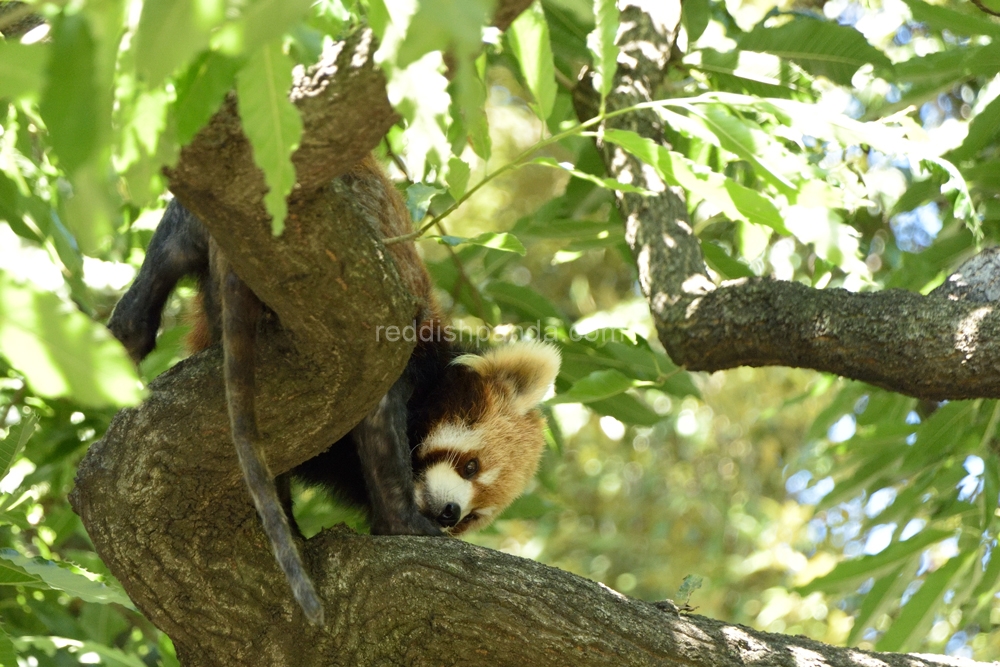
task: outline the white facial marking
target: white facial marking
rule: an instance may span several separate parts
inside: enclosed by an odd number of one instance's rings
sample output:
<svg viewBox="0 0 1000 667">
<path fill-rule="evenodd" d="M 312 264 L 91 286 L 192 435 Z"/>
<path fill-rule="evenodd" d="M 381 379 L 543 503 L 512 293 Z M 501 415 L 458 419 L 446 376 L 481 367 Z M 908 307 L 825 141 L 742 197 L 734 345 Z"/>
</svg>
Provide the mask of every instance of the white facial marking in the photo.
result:
<svg viewBox="0 0 1000 667">
<path fill-rule="evenodd" d="M 476 478 L 479 483 L 485 486 L 493 485 L 497 480 L 501 471 L 496 467 L 486 472 L 482 473 Z"/>
<path fill-rule="evenodd" d="M 435 464 L 426 470 L 424 478 L 424 497 L 427 505 L 434 509 L 442 508 L 449 502 L 457 503 L 461 509 L 463 517 L 470 511 L 474 490 L 471 482 L 462 478 L 453 468 L 449 462 L 442 461 Z"/>
<path fill-rule="evenodd" d="M 481 445 L 480 433 L 461 424 L 444 424 L 433 430 L 421 445 L 421 449 L 426 453 L 443 450 L 454 451 L 460 453 L 465 453 L 480 449 Z"/>
</svg>

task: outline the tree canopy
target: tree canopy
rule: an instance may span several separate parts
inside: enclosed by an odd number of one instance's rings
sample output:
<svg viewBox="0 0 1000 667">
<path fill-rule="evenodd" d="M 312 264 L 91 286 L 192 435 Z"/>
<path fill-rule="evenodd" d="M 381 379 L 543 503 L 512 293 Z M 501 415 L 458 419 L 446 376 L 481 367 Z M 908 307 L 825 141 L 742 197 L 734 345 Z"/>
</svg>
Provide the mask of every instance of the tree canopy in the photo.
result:
<svg viewBox="0 0 1000 667">
<path fill-rule="evenodd" d="M 666 656 L 696 664 L 729 664 L 769 650 L 780 665 L 826 649 L 792 635 L 869 650 L 939 653 L 985 661 L 1000 658 L 1000 558 L 993 558 L 1000 526 L 1000 316 L 994 310 L 1000 193 L 1000 5 L 995 2 L 620 0 L 295 0 L 84 0 L 0 4 L 0 665 L 151 665 L 251 663 L 263 651 L 272 664 L 322 664 L 327 654 L 411 664 L 485 660 L 522 665 L 529 632 L 563 665 L 571 651 L 626 665 Z M 546 401 L 550 444 L 536 482 L 495 525 L 469 541 L 571 573 L 438 539 L 359 537 L 334 525 L 365 532 L 364 520 L 315 491 L 296 488 L 296 517 L 308 539 L 304 553 L 343 626 L 320 635 L 298 619 L 261 535 L 227 443 L 218 348 L 181 361 L 196 284 L 184 283 L 169 303 L 156 351 L 136 369 L 103 324 L 138 266 L 170 192 L 201 217 L 244 279 L 278 315 L 284 328 L 262 342 L 260 418 L 272 467 L 281 472 L 318 453 L 358 421 L 402 369 L 409 347 L 378 345 L 373 330 L 405 322 L 409 298 L 341 175 L 372 150 L 397 182 L 414 222 L 416 240 L 451 320 L 473 345 L 531 336 L 556 342 L 564 360 L 554 395 Z M 415 640 L 431 632 L 439 654 Z M 859 654 L 823 654 L 832 665 Z"/>
</svg>

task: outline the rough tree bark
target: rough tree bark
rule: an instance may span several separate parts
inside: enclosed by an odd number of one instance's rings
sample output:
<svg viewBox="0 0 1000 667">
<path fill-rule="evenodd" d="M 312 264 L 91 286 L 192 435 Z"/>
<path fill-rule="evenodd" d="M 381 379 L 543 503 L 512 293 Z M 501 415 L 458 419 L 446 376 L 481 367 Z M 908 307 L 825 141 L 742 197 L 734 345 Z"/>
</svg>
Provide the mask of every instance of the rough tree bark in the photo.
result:
<svg viewBox="0 0 1000 667">
<path fill-rule="evenodd" d="M 304 544 L 303 555 L 325 602 L 329 625 L 321 630 L 307 625 L 274 561 L 242 483 L 228 435 L 218 349 L 211 349 L 178 365 L 153 382 L 147 402 L 122 412 L 81 464 L 72 500 L 99 552 L 144 614 L 172 637 L 183 665 L 617 665 L 916 665 L 973 663 L 937 658 L 863 653 L 679 614 L 671 603 L 651 604 L 627 598 L 597 584 L 539 564 L 446 539 L 361 537 L 342 530 L 327 531 Z M 297 84 L 294 93 L 307 129 L 295 160 L 299 180 L 284 237 L 272 239 L 261 200 L 265 190 L 230 102 L 184 152 L 170 179 L 173 192 L 205 220 L 243 278 L 278 314 L 285 328 L 263 336 L 259 351 L 259 419 L 269 462 L 278 473 L 318 453 L 351 427 L 386 389 L 407 359 L 409 347 L 377 345 L 375 327 L 407 324 L 414 310 L 373 230 L 370 212 L 354 207 L 350 181 L 332 180 L 375 145 L 395 117 L 385 97 L 384 82 L 372 63 L 373 40 L 364 30 L 343 44 Z M 789 363 L 768 349 L 769 335 L 789 346 L 788 332 L 769 333 L 774 325 L 763 309 L 780 305 L 781 284 L 763 282 L 716 288 L 709 280 L 684 219 L 683 199 L 661 187 L 662 197 L 621 201 L 663 340 L 677 361 L 698 368 L 720 363 L 720 340 L 746 350 L 746 356 L 729 355 L 730 363 Z M 638 2 L 627 3 L 623 36 L 665 58 L 676 21 L 677 3 L 650 0 L 654 22 Z M 843 335 L 837 322 L 826 322 L 828 334 L 799 351 L 796 365 L 826 368 L 824 339 Z M 761 298 L 744 306 L 760 316 L 727 319 L 727 293 Z M 643 84 L 641 58 L 633 76 L 624 68 L 615 104 Z M 988 344 L 977 341 L 970 358 L 999 382 Z M 499 2 L 497 23 L 505 28 L 527 1 Z M 647 175 L 609 151 L 609 169 L 622 177 Z M 937 298 L 927 309 L 972 314 L 976 308 Z M 839 301 L 813 310 L 835 321 Z M 810 292 L 795 297 L 819 302 L 828 296 Z M 996 326 L 989 313 L 977 321 Z"/>
</svg>

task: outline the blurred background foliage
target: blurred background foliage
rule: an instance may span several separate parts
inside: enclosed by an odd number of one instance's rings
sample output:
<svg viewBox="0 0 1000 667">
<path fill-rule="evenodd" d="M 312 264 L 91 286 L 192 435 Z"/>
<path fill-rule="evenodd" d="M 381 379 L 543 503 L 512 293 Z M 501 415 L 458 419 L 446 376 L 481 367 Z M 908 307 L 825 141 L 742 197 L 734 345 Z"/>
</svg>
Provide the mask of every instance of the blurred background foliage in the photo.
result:
<svg viewBox="0 0 1000 667">
<path fill-rule="evenodd" d="M 117 408 L 140 401 L 144 384 L 181 358 L 194 284 L 184 284 L 170 300 L 157 350 L 136 371 L 102 325 L 137 268 L 166 201 L 161 169 L 213 114 L 229 89 L 283 120 L 285 144 L 278 144 L 245 109 L 243 122 L 274 193 L 287 192 L 298 119 L 283 94 L 294 64 L 314 62 L 325 47 L 363 23 L 377 31 L 392 101 L 404 118 L 378 150 L 426 232 L 420 244 L 446 308 L 471 337 L 545 336 L 562 346 L 564 367 L 547 409 L 551 444 L 534 487 L 475 542 L 566 569 L 643 600 L 675 599 L 715 618 L 842 644 L 1000 659 L 1000 558 L 994 558 L 998 527 L 997 403 L 985 400 L 930 404 L 809 371 L 773 368 L 690 375 L 672 364 L 657 342 L 599 156 L 574 114 L 570 92 L 584 67 L 610 82 L 617 15 L 608 0 L 537 1 L 504 35 L 487 27 L 490 2 L 339 0 L 300 2 L 197 0 L 77 0 L 72 2 L 0 3 L 0 525 L 0 665 L 175 665 L 170 641 L 134 610 L 104 566 L 66 500 L 79 458 L 102 435 Z M 659 92 L 670 150 L 657 153 L 632 136 L 610 135 L 688 191 L 692 223 L 718 280 L 758 275 L 859 291 L 899 287 L 927 293 L 979 247 L 996 243 L 1000 203 L 1000 22 L 966 2 L 906 0 L 685 0 L 679 58 Z M 316 493 L 299 489 L 296 513 L 307 535 L 344 520 L 363 531 L 363 522 Z M 266 202 L 280 230 L 283 197 Z M 458 55 L 449 80 L 441 49 Z"/>
</svg>

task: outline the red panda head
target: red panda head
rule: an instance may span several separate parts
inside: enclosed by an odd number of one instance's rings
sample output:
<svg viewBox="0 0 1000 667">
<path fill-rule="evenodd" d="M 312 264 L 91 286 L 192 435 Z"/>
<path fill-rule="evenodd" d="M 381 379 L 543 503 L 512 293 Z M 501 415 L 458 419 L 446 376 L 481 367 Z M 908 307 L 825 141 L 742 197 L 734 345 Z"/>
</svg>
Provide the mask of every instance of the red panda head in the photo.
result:
<svg viewBox="0 0 1000 667">
<path fill-rule="evenodd" d="M 522 492 L 535 473 L 544 445 L 544 420 L 537 407 L 558 373 L 560 362 L 559 353 L 553 345 L 529 340 L 498 347 L 481 355 L 473 354 L 456 357 L 440 392 L 456 398 L 443 402 L 439 413 L 432 416 L 431 425 L 417 447 L 415 459 L 417 503 L 422 513 L 435 518 L 449 534 L 455 535 L 487 526 Z"/>
</svg>

